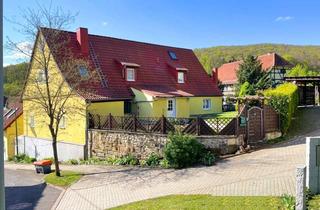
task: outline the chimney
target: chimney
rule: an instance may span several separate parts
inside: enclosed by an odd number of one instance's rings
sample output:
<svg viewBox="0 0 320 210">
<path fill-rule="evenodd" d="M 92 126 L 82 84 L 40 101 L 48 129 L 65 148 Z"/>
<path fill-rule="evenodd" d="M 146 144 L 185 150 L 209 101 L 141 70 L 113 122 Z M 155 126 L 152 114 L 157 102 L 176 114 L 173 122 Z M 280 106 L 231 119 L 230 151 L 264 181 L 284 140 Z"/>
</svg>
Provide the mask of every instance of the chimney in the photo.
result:
<svg viewBox="0 0 320 210">
<path fill-rule="evenodd" d="M 212 71 L 212 80 L 215 81 L 213 82 L 217 84 L 218 82 L 218 68 L 213 68 Z"/>
<path fill-rule="evenodd" d="M 78 28 L 76 32 L 77 38 L 77 40 L 80 46 L 82 55 L 83 55 L 87 56 L 89 53 L 89 48 L 88 33 L 88 29 L 86 28 L 80 28 L 82 27 Z"/>
</svg>

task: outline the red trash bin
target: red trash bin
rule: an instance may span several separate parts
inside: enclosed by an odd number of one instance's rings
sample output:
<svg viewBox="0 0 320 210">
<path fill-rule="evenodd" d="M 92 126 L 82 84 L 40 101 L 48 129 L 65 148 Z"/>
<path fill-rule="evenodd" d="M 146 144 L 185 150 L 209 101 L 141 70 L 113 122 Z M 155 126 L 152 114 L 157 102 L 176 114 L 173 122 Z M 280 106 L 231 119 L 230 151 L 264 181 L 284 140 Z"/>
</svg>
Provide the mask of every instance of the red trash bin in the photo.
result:
<svg viewBox="0 0 320 210">
<path fill-rule="evenodd" d="M 37 161 L 33 163 L 35 166 L 36 171 L 37 173 L 41 173 L 46 174 L 51 173 L 51 169 L 52 161 L 50 160 L 40 160 L 42 161 Z"/>
</svg>

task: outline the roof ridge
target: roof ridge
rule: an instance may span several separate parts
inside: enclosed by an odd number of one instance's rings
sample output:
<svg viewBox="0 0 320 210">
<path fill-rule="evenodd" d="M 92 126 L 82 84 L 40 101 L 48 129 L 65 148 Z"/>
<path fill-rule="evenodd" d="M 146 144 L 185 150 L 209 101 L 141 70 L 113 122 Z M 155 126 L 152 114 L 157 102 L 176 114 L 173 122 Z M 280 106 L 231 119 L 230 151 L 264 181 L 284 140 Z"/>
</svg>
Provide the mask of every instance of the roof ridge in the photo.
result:
<svg viewBox="0 0 320 210">
<path fill-rule="evenodd" d="M 158 44 L 147 42 L 132 40 L 127 39 L 123 38 L 120 38 L 108 36 L 95 34 L 90 34 L 90 33 L 87 35 L 92 36 L 106 38 L 119 40 L 122 41 L 134 42 L 135 43 L 151 45 L 156 46 L 162 47 L 173 48 L 185 50 L 188 50 L 193 51 L 193 50 L 188 48 L 178 47 L 166 45 Z M 60 31 L 64 32 L 71 33 L 75 34 L 77 32 L 72 31 L 57 29 L 49 28 L 45 27 L 41 27 L 41 29 L 57 30 Z"/>
</svg>

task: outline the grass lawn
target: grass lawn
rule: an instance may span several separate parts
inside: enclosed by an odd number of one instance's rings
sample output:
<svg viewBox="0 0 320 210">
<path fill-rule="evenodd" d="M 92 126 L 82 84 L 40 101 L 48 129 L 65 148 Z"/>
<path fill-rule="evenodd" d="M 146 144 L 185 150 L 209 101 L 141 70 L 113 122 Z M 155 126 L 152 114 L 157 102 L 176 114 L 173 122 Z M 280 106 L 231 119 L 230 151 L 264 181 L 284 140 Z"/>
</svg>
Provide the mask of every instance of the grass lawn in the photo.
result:
<svg viewBox="0 0 320 210">
<path fill-rule="evenodd" d="M 237 116 L 238 114 L 238 112 L 236 111 L 227 111 L 229 112 L 224 112 L 216 114 L 214 117 L 221 118 L 233 118 Z"/>
<path fill-rule="evenodd" d="M 58 186 L 62 187 L 66 187 L 72 185 L 70 184 L 74 183 L 79 180 L 82 176 L 83 175 L 77 172 L 67 171 L 61 171 L 61 177 L 57 177 L 55 174 L 55 172 L 53 172 L 45 176 L 45 178 L 44 178 L 46 182 L 47 183 Z"/>
<path fill-rule="evenodd" d="M 226 210 L 271 210 L 276 209 L 274 210 L 282 209 L 282 203 L 280 197 L 264 196 L 222 196 L 200 195 L 172 195 L 163 197 L 141 201 L 113 208 L 113 210 L 171 210 L 180 209 L 178 210 L 187 209 L 196 209 L 205 210 L 209 209 Z"/>
<path fill-rule="evenodd" d="M 315 197 L 314 195 L 310 201 L 309 199 L 308 205 L 308 209 L 311 210 L 319 210 L 320 208 L 320 195 L 315 195 Z"/>
</svg>

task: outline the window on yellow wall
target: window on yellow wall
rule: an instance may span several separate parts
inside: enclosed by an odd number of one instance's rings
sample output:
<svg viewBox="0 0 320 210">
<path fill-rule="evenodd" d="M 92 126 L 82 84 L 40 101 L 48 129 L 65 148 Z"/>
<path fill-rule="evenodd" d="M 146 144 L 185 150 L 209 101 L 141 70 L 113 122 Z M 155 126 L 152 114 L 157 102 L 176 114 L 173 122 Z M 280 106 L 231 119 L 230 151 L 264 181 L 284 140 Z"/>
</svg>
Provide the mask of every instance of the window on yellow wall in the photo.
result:
<svg viewBox="0 0 320 210">
<path fill-rule="evenodd" d="M 64 129 L 66 128 L 66 117 L 64 116 L 60 119 L 59 128 Z"/>
<path fill-rule="evenodd" d="M 210 110 L 211 108 L 211 99 L 203 99 L 203 109 L 206 110 Z"/>
<path fill-rule="evenodd" d="M 45 71 L 43 70 L 39 70 L 37 79 L 38 83 L 45 83 L 46 79 L 45 75 Z"/>
</svg>

